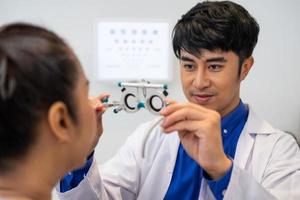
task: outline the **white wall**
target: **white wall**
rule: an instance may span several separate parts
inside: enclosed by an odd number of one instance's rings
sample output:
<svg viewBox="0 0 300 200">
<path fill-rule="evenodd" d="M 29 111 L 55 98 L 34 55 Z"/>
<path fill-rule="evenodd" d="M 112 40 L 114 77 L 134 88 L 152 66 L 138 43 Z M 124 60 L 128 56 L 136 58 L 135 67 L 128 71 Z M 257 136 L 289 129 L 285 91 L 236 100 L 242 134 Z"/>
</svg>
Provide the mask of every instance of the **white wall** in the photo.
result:
<svg viewBox="0 0 300 200">
<path fill-rule="evenodd" d="M 241 95 L 244 102 L 250 102 L 255 111 L 276 127 L 295 133 L 300 140 L 300 63 L 297 58 L 300 51 L 300 21 L 300 4 L 298 0 L 275 1 L 271 0 L 239 0 L 238 2 L 248 9 L 251 14 L 257 19 L 261 28 L 258 44 L 254 52 L 255 64 L 243 85 Z M 95 51 L 96 36 L 94 30 L 94 25 L 97 20 L 105 18 L 114 19 L 165 19 L 174 25 L 178 18 L 199 1 L 191 0 L 153 0 L 149 1 L 143 0 L 87 0 L 83 1 L 77 0 L 0 0 L 0 24 L 16 21 L 34 22 L 52 29 L 65 38 L 74 49 L 81 61 L 87 75 L 91 80 L 90 94 L 95 95 L 104 91 L 112 93 L 112 99 L 118 99 L 120 95 L 119 88 L 114 85 L 95 81 L 94 76 L 96 64 Z M 137 124 L 153 118 L 147 111 L 142 111 L 136 114 L 121 113 L 116 115 L 109 111 L 104 116 L 105 132 L 96 151 L 97 161 L 104 162 L 114 154 L 129 134 L 133 131 Z M 178 66 L 175 56 L 173 60 L 174 70 L 174 79 L 169 85 L 170 97 L 180 101 L 184 101 L 183 95 L 179 92 L 181 88 L 178 76 Z"/>
</svg>

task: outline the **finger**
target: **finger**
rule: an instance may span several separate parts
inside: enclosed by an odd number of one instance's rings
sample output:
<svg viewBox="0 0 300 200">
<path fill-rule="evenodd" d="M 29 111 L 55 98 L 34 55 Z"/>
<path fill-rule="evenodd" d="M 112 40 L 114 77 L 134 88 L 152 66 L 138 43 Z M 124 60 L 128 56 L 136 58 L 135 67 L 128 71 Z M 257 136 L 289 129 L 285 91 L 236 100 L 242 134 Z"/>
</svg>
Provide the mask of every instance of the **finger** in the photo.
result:
<svg viewBox="0 0 300 200">
<path fill-rule="evenodd" d="M 91 96 L 89 97 L 90 103 L 92 107 L 96 112 L 98 115 L 98 113 L 102 114 L 104 113 L 106 109 L 102 102 L 101 101 L 98 97 L 93 97 Z"/>
<path fill-rule="evenodd" d="M 162 122 L 161 126 L 165 128 L 181 121 L 186 120 L 184 121 L 191 120 L 197 120 L 199 121 L 204 120 L 207 118 L 207 114 L 202 112 L 202 111 L 197 110 L 190 107 L 182 107 L 170 114 L 165 117 L 163 122 Z"/>
<path fill-rule="evenodd" d="M 98 98 L 102 103 L 102 99 L 103 100 L 106 98 L 110 97 L 110 94 L 106 92 L 101 93 L 98 97 Z"/>
<path fill-rule="evenodd" d="M 103 113 L 106 111 L 96 111 L 96 115 L 98 120 L 102 120 Z"/>
<path fill-rule="evenodd" d="M 172 104 L 177 103 L 175 100 L 169 98 L 165 98 L 166 105 L 168 106 Z"/>
<path fill-rule="evenodd" d="M 97 109 L 95 109 L 97 114 L 101 114 L 101 115 L 106 111 L 106 107 L 102 104 L 99 106 L 95 108 Z"/>
<path fill-rule="evenodd" d="M 184 107 L 190 107 L 192 109 L 198 110 L 203 112 L 207 112 L 209 111 L 205 108 L 199 105 L 191 103 L 174 103 L 170 105 L 161 110 L 160 114 L 164 116 L 170 115 L 172 113 L 179 109 L 180 109 Z"/>
<path fill-rule="evenodd" d="M 179 132 L 178 133 L 179 139 L 181 140 L 185 138 L 185 139 L 193 137 L 192 135 L 194 135 L 190 132 L 186 131 L 181 131 Z"/>
<path fill-rule="evenodd" d="M 178 109 L 184 106 L 182 103 L 178 103 L 174 101 L 170 100 L 170 103 L 168 103 L 168 100 L 166 101 L 168 106 L 167 106 L 160 111 L 159 113 L 164 116 L 168 115 L 169 114 L 176 109 Z"/>
<path fill-rule="evenodd" d="M 96 110 L 99 115 L 99 113 L 102 114 L 106 111 L 106 107 L 104 106 L 103 101 L 104 99 L 109 98 L 110 94 L 105 92 L 101 94 L 100 94 L 97 99 L 98 99 L 98 101 L 96 105 Z"/>
<path fill-rule="evenodd" d="M 170 133 L 175 131 L 182 132 L 182 131 L 195 132 L 197 131 L 198 132 L 202 130 L 203 123 L 198 121 L 181 121 L 177 123 L 170 126 L 166 128 L 163 128 L 163 131 L 166 133 Z"/>
</svg>

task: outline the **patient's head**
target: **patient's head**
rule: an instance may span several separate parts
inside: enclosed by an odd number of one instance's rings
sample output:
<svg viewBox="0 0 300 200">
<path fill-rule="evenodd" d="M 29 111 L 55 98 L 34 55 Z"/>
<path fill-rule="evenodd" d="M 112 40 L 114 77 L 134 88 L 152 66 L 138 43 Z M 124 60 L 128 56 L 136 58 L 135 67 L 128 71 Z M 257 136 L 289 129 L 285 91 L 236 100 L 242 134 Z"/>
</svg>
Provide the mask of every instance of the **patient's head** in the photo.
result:
<svg viewBox="0 0 300 200">
<path fill-rule="evenodd" d="M 51 157 L 51 148 L 65 163 L 66 168 L 70 168 L 77 167 L 83 163 L 90 150 L 87 147 L 91 145 L 95 136 L 96 126 L 96 121 L 95 114 L 88 99 L 88 83 L 78 60 L 73 52 L 65 42 L 54 33 L 43 28 L 27 24 L 19 24 L 6 25 L 0 28 L 0 174 L 9 173 L 17 164 L 26 160 L 28 156 L 46 153 Z"/>
</svg>

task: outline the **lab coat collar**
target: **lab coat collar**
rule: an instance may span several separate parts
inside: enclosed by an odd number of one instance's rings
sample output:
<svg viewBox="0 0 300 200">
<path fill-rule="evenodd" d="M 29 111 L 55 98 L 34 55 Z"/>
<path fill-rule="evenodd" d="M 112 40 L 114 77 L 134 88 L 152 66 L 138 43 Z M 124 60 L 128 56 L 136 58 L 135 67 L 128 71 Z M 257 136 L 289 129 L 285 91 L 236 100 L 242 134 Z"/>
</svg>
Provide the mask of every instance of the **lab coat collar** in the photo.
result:
<svg viewBox="0 0 300 200">
<path fill-rule="evenodd" d="M 252 150 L 254 145 L 255 137 L 259 135 L 266 135 L 276 133 L 276 129 L 273 128 L 270 124 L 263 120 L 256 114 L 255 113 L 249 105 L 247 105 L 249 109 L 249 113 L 247 121 L 241 134 L 238 142 L 235 156 L 234 161 L 236 165 L 243 169 L 246 167 L 247 163 L 250 159 Z"/>
<path fill-rule="evenodd" d="M 268 134 L 277 133 L 275 132 L 279 131 L 274 128 L 267 122 L 259 117 L 252 109 L 247 103 L 246 105 L 248 106 L 249 112 L 248 118 L 244 128 L 245 132 L 251 135 L 255 135 Z"/>
</svg>

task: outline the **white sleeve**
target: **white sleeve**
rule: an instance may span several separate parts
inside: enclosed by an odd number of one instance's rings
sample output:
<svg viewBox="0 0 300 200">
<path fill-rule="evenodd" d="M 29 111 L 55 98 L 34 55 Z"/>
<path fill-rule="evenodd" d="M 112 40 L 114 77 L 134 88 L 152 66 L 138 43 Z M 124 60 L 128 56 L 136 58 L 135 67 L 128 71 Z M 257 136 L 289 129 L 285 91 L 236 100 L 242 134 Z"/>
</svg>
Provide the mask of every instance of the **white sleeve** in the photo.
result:
<svg viewBox="0 0 300 200">
<path fill-rule="evenodd" d="M 234 165 L 230 183 L 223 199 L 241 199 L 245 200 L 260 199 L 300 199 L 300 151 L 298 146 L 295 140 L 290 136 L 285 134 L 277 141 L 273 148 L 272 153 L 265 168 L 264 173 L 262 179 L 258 182 L 249 172 Z"/>
<path fill-rule="evenodd" d="M 92 200 L 109 199 L 105 191 L 102 180 L 101 179 L 96 161 L 94 159 L 90 168 L 87 174 L 77 187 L 74 188 L 66 192 L 62 193 L 59 190 L 59 183 L 56 187 L 56 189 L 59 199 L 66 200 Z"/>
<path fill-rule="evenodd" d="M 121 199 L 132 200 L 137 198 L 138 189 L 139 185 L 142 160 L 142 142 L 147 133 L 144 131 L 148 131 L 149 124 L 147 123 L 138 127 L 133 134 L 129 136 L 124 145 L 123 145 L 115 156 L 102 166 L 97 166 L 96 161 L 94 160 L 87 174 L 78 186 L 64 193 L 59 192 L 59 185 L 56 188 L 59 198 L 63 200 L 92 200 Z"/>
</svg>

